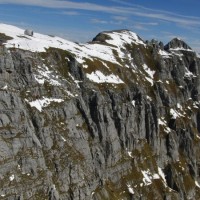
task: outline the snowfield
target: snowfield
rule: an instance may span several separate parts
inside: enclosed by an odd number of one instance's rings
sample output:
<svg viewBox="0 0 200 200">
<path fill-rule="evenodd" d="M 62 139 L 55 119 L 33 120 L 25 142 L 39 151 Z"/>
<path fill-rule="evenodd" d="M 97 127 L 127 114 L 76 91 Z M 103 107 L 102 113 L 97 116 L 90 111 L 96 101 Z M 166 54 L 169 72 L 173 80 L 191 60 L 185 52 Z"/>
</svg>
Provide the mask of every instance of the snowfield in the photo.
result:
<svg viewBox="0 0 200 200">
<path fill-rule="evenodd" d="M 138 36 L 136 33 L 131 32 L 127 30 L 124 30 L 123 33 L 119 32 L 114 33 L 116 34 L 110 33 L 106 33 L 106 35 L 110 36 L 111 39 L 107 40 L 106 41 L 106 42 L 115 46 L 121 47 L 120 48 L 124 46 L 124 43 L 129 43 L 130 45 L 133 41 L 135 44 L 139 44 L 146 45 Z"/>
<path fill-rule="evenodd" d="M 59 37 L 40 34 L 34 32 L 33 36 L 29 36 L 24 34 L 24 30 L 14 26 L 4 24 L 0 24 L 0 33 L 3 33 L 13 38 L 12 40 L 8 40 L 5 44 L 7 48 L 18 48 L 35 52 L 45 52 L 49 47 L 58 48 L 64 50 L 70 51 L 71 53 L 75 54 L 77 61 L 82 64 L 85 62 L 85 59 L 91 59 L 98 58 L 102 60 L 112 62 L 120 65 L 120 63 L 116 60 L 116 56 L 113 54 L 113 50 L 116 50 L 118 53 L 120 49 L 125 44 L 129 44 L 134 42 L 136 44 L 141 44 L 145 45 L 141 39 L 134 33 L 129 31 L 125 31 L 126 34 L 114 32 L 115 33 L 107 33 L 112 39 L 107 41 L 108 44 L 112 44 L 116 46 L 103 45 L 94 43 L 78 44 L 74 42 L 69 41 Z M 119 56 L 125 57 L 125 55 L 121 55 Z"/>
</svg>

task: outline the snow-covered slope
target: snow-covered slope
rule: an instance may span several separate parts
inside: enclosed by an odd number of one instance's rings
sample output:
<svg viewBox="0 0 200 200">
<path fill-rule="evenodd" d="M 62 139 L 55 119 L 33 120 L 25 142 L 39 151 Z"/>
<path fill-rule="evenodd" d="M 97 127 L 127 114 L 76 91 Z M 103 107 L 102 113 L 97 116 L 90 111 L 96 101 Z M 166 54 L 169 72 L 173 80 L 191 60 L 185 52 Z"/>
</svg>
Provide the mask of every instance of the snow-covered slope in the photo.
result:
<svg viewBox="0 0 200 200">
<path fill-rule="evenodd" d="M 125 31 L 120 33 L 118 32 L 113 32 L 107 33 L 111 39 L 107 41 L 110 44 L 114 44 L 115 46 L 108 46 L 100 44 L 92 43 L 83 44 L 79 44 L 57 37 L 36 33 L 32 36 L 25 35 L 23 29 L 18 28 L 14 26 L 4 24 L 0 24 L 0 33 L 3 33 L 13 38 L 12 40 L 8 40 L 5 47 L 12 48 L 14 47 L 35 52 L 43 52 L 50 47 L 57 48 L 69 51 L 74 54 L 79 63 L 84 63 L 84 59 L 89 58 L 87 59 L 92 59 L 96 58 L 118 64 L 121 64 L 117 60 L 113 53 L 113 49 L 120 53 L 120 48 L 122 48 L 125 44 L 129 44 L 133 43 L 138 44 L 144 44 L 142 40 L 134 33 L 129 31 Z M 119 56 L 124 57 L 124 54 Z"/>
<path fill-rule="evenodd" d="M 120 31 L 115 31 L 115 33 L 111 32 L 110 33 L 108 32 L 104 34 L 108 35 L 111 39 L 106 40 L 106 42 L 115 46 L 117 46 L 121 48 L 122 47 L 123 49 L 124 44 L 128 43 L 129 44 L 133 43 L 134 42 L 136 44 L 140 44 L 145 45 L 145 43 L 139 38 L 137 34 L 127 30 L 124 30 Z"/>
</svg>

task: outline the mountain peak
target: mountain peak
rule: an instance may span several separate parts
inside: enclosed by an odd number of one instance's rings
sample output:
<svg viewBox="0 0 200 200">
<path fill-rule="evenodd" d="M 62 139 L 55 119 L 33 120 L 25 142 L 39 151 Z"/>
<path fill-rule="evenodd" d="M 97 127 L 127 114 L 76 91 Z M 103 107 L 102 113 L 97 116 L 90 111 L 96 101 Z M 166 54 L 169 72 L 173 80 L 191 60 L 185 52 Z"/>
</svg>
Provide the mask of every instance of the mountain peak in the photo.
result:
<svg viewBox="0 0 200 200">
<path fill-rule="evenodd" d="M 132 44 L 130 43 L 140 44 L 144 45 L 145 44 L 143 40 L 135 33 L 129 30 L 125 29 L 120 29 L 122 30 L 105 31 L 102 32 L 97 35 L 93 40 L 93 42 L 101 43 L 105 43 L 110 44 L 116 46 L 123 46 L 125 44 Z"/>
<path fill-rule="evenodd" d="M 192 50 L 192 48 L 186 43 L 181 39 L 179 38 L 174 38 L 166 45 L 165 45 L 164 49 L 167 50 Z"/>
</svg>

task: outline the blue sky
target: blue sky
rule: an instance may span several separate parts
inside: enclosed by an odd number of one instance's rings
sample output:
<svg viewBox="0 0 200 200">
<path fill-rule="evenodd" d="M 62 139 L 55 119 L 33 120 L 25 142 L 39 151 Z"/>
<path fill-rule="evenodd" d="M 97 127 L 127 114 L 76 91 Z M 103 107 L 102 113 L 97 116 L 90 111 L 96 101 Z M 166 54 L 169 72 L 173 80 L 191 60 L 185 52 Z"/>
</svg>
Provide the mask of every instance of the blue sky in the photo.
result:
<svg viewBox="0 0 200 200">
<path fill-rule="evenodd" d="M 92 40 L 99 32 L 107 30 L 128 29 L 136 33 L 145 40 L 154 38 L 162 41 L 166 43 L 175 37 L 181 38 L 188 43 L 191 47 L 200 52 L 200 0 L 169 0 L 165 1 L 153 0 L 101 0 L 97 1 L 91 0 L 73 0 L 75 1 L 60 0 L 0 0 L 0 22 L 15 25 L 24 28 L 30 28 L 37 32 L 49 34 L 57 35 L 70 40 L 80 42 L 84 42 Z"/>
</svg>

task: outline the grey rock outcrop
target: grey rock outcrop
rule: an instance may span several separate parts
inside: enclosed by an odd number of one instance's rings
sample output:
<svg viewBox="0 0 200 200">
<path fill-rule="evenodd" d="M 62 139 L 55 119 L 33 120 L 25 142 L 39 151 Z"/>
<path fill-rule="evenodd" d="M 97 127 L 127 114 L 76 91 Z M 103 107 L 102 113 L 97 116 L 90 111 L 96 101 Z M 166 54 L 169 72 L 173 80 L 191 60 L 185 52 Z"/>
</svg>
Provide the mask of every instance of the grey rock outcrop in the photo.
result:
<svg viewBox="0 0 200 200">
<path fill-rule="evenodd" d="M 191 47 L 187 45 L 184 41 L 178 38 L 175 38 L 173 39 L 166 45 L 164 47 L 165 50 L 169 50 L 170 48 L 174 49 L 179 48 L 186 49 L 187 51 L 187 49 L 191 50 Z"/>
<path fill-rule="evenodd" d="M 118 58 L 120 64 L 106 62 L 107 68 L 103 68 L 101 62 L 96 58 L 91 61 L 86 60 L 87 68 L 82 66 L 70 52 L 52 48 L 43 53 L 25 51 L 20 49 L 10 49 L 0 46 L 0 183 L 0 199 L 19 200 L 25 199 L 74 200 L 107 200 L 122 199 L 127 200 L 136 199 L 145 200 L 156 199 L 160 200 L 199 199 L 200 195 L 200 121 L 200 101 L 199 97 L 200 87 L 200 59 L 195 52 L 183 52 L 179 54 L 163 50 L 163 43 L 159 44 L 155 47 L 149 44 L 132 44 L 123 46 L 122 52 L 130 59 Z M 103 71 L 106 75 L 108 72 L 122 80 L 118 83 L 100 82 L 95 82 L 88 78 L 88 74 L 92 74 L 93 70 Z M 190 49 L 183 42 L 172 41 L 165 49 L 180 47 Z M 99 34 L 94 41 L 104 43 L 106 39 L 104 34 Z"/>
</svg>

